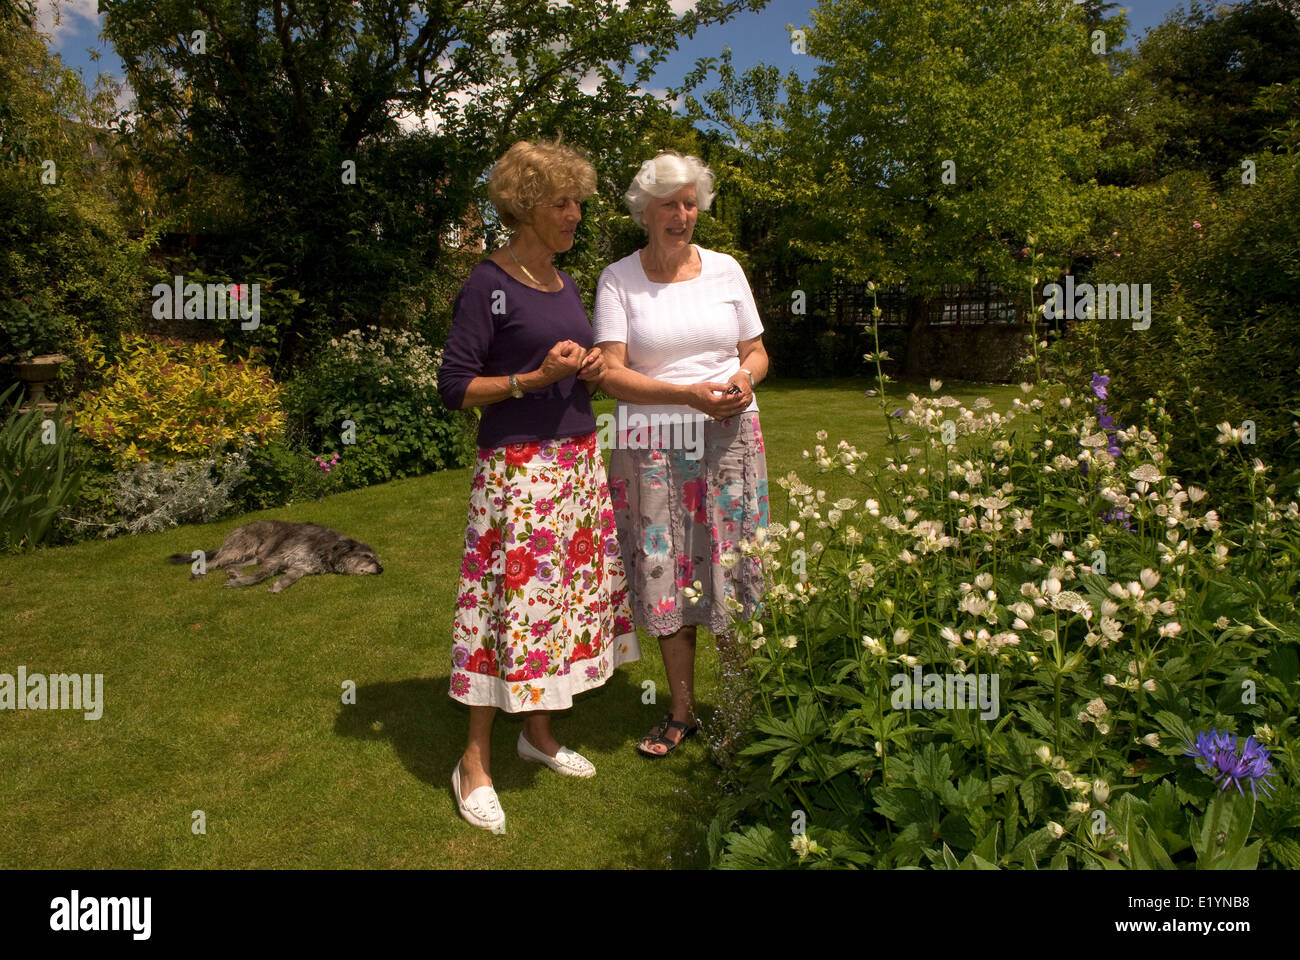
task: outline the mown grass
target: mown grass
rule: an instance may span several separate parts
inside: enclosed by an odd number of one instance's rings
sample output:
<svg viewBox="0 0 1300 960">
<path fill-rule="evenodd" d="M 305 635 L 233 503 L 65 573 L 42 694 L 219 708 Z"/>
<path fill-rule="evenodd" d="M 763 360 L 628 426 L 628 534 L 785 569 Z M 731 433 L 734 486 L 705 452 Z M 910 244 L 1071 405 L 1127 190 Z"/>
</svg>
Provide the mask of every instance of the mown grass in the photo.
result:
<svg viewBox="0 0 1300 960">
<path fill-rule="evenodd" d="M 506 835 L 492 835 L 460 821 L 450 792 L 450 773 L 464 745 L 467 710 L 447 697 L 450 625 L 463 537 L 469 470 L 455 470 L 351 492 L 327 499 L 170 531 L 0 557 L 0 673 L 103 673 L 105 705 L 97 722 L 70 711 L 2 711 L 0 721 L 0 864 L 21 868 L 653 868 L 697 866 L 704 860 L 702 837 L 719 772 L 698 738 L 660 762 L 643 759 L 632 748 L 665 708 L 641 703 L 643 681 L 665 682 L 656 642 L 642 638 L 643 657 L 553 720 L 558 739 L 592 759 L 599 774 L 587 782 L 565 778 L 515 757 L 519 718 L 499 715 L 493 738 L 493 775 L 509 821 Z M 373 544 L 386 568 L 380 577 L 308 577 L 278 596 L 261 586 L 225 591 L 221 572 L 191 583 L 187 570 L 164 562 L 172 552 L 213 551 L 230 530 L 253 519 L 311 520 Z M 865 449 L 880 447 L 885 425 L 864 381 L 765 382 L 758 393 L 771 477 L 799 468 L 820 427 Z M 717 693 L 718 661 L 711 640 L 701 633 L 696 690 L 706 718 Z M 965 402 L 983 394 L 1005 409 L 1016 388 L 955 384 L 944 389 Z M 345 681 L 356 684 L 356 705 L 341 703 Z M 204 811 L 206 834 L 193 832 L 194 811 Z"/>
</svg>

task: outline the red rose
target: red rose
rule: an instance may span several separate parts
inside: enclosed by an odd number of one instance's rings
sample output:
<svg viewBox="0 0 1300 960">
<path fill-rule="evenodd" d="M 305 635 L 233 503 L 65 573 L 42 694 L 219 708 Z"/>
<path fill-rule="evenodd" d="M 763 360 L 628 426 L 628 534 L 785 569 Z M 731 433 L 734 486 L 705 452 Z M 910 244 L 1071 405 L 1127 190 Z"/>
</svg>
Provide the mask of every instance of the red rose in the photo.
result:
<svg viewBox="0 0 1300 960">
<path fill-rule="evenodd" d="M 536 571 L 537 562 L 532 552 L 525 546 L 506 552 L 505 567 L 505 584 L 507 590 L 521 589 L 532 578 Z"/>
<path fill-rule="evenodd" d="M 465 668 L 467 672 L 490 675 L 495 675 L 497 671 L 497 664 L 494 650 L 480 648 L 473 653 L 467 662 Z"/>
</svg>

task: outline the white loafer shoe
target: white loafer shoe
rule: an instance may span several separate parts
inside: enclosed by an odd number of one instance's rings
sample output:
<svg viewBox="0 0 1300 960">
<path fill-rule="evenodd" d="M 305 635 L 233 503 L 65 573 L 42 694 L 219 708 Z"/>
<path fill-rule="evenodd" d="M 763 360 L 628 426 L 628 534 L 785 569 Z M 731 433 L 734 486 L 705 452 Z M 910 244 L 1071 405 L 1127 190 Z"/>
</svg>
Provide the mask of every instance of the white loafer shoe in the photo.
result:
<svg viewBox="0 0 1300 960">
<path fill-rule="evenodd" d="M 522 759 L 541 763 L 560 773 L 581 778 L 589 778 L 594 776 L 596 772 L 594 765 L 583 756 L 562 746 L 558 750 L 555 757 L 548 756 L 530 744 L 521 731 L 517 744 L 518 755 Z"/>
<path fill-rule="evenodd" d="M 471 792 L 468 797 L 462 798 L 460 771 L 459 760 L 452 774 L 452 785 L 461 816 L 472 825 L 498 833 L 504 833 L 505 816 L 493 787 L 489 785 L 480 786 Z"/>
</svg>

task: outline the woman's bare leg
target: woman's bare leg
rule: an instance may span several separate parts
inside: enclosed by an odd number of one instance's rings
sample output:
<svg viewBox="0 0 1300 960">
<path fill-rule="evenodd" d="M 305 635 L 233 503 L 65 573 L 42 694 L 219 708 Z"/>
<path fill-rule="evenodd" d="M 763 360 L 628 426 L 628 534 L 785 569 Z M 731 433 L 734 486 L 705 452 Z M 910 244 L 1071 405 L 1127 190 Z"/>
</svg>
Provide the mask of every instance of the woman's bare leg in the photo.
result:
<svg viewBox="0 0 1300 960">
<path fill-rule="evenodd" d="M 670 688 L 671 700 L 670 714 L 672 719 L 689 725 L 694 719 L 694 666 L 696 650 L 696 626 L 684 626 L 674 634 L 658 638 Z M 648 737 L 641 742 L 645 751 L 663 755 L 668 749 L 661 744 L 651 744 Z M 680 741 L 682 730 L 670 727 L 664 737 L 675 743 Z"/>
<path fill-rule="evenodd" d="M 466 749 L 460 761 L 460 768 L 462 799 L 466 798 L 473 790 L 485 785 L 491 785 L 492 781 L 490 774 L 490 746 L 492 726 L 497 708 L 490 706 L 469 706 L 470 717 Z"/>
<path fill-rule="evenodd" d="M 524 735 L 528 743 L 548 756 L 554 757 L 561 746 L 552 734 L 550 726 L 551 718 L 550 711 L 537 711 L 528 713 L 524 720 Z"/>
</svg>

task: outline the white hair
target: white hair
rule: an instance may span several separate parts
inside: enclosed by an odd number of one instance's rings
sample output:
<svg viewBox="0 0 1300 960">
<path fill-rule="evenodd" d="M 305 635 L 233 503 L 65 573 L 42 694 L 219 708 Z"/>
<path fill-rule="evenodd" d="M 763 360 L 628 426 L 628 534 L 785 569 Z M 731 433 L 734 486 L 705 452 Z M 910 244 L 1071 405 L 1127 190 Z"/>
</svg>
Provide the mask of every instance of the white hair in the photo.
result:
<svg viewBox="0 0 1300 960">
<path fill-rule="evenodd" d="M 623 197 L 635 221 L 645 229 L 644 212 L 652 200 L 669 196 L 686 186 L 696 186 L 698 210 L 708 211 L 715 195 L 713 172 L 693 155 L 684 156 L 673 151 L 666 151 L 643 163 Z"/>
</svg>

